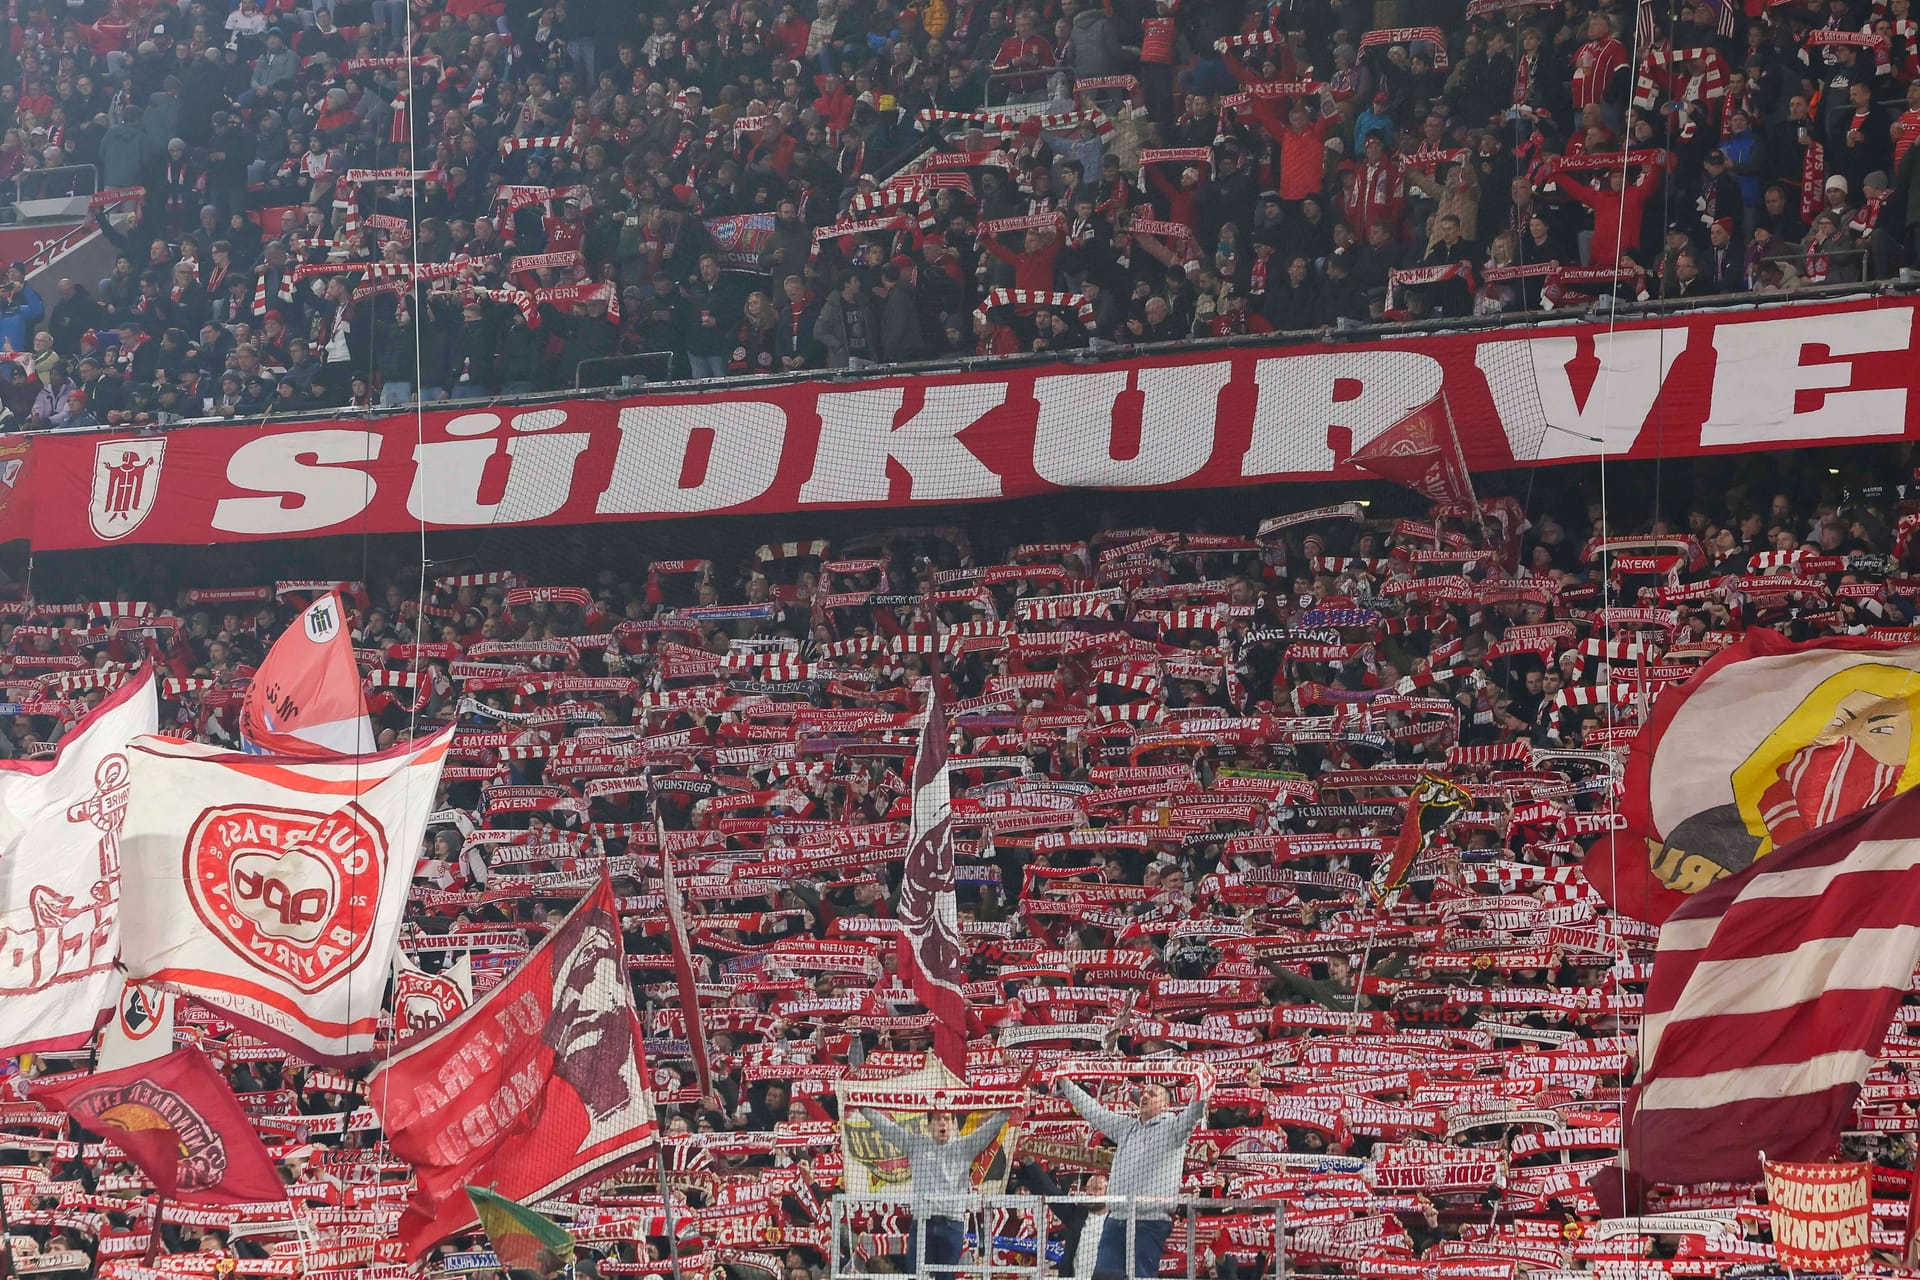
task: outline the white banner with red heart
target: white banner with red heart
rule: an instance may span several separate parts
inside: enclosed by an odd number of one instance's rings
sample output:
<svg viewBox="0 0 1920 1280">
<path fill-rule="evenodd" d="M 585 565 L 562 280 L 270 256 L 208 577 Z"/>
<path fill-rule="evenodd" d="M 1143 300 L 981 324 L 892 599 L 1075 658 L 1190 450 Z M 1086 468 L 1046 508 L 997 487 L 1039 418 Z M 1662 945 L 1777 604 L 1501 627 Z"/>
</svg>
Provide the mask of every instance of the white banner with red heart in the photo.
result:
<svg viewBox="0 0 1920 1280">
<path fill-rule="evenodd" d="M 240 754 L 162 738 L 142 738 L 130 751 L 132 792 L 121 843 L 125 882 L 121 953 L 130 977 L 196 996 L 262 1037 L 314 1062 L 350 1062 L 371 1052 L 409 888 L 451 735 L 451 731 L 376 755 L 315 760 Z"/>
</svg>

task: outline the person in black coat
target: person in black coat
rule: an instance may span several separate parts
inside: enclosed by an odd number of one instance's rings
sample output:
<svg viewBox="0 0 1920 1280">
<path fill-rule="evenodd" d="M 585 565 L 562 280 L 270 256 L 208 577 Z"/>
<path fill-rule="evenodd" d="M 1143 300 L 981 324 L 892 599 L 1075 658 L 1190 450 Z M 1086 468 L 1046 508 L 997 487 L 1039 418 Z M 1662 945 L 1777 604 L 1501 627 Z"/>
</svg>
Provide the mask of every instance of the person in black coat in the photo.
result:
<svg viewBox="0 0 1920 1280">
<path fill-rule="evenodd" d="M 1707 246 L 1698 253 L 1700 272 L 1707 280 L 1713 292 L 1729 293 L 1744 291 L 1744 247 L 1736 236 L 1736 228 L 1732 217 L 1721 217 L 1709 227 Z"/>
<path fill-rule="evenodd" d="M 212 131 L 204 147 L 207 199 L 223 223 L 236 211 L 244 211 L 247 206 L 248 167 L 255 155 L 252 139 L 234 123 L 228 112 L 220 110 L 212 114 Z"/>
<path fill-rule="evenodd" d="M 605 385 L 619 378 L 610 365 L 593 363 L 613 354 L 616 330 L 607 318 L 605 302 L 588 302 L 580 314 L 562 314 L 549 307 L 542 308 L 543 322 L 562 342 L 561 358 L 552 370 L 554 389 Z"/>
<path fill-rule="evenodd" d="M 1884 111 L 1873 101 L 1871 84 L 1855 80 L 1849 86 L 1850 110 L 1831 117 L 1832 127 L 1826 150 L 1829 171 L 1848 178 L 1850 201 L 1857 204 L 1863 199 L 1865 175 L 1875 171 L 1886 171 L 1892 168 L 1892 143 L 1889 124 Z"/>
<path fill-rule="evenodd" d="M 56 297 L 46 326 L 53 335 L 55 349 L 62 352 L 74 352 L 79 350 L 81 335 L 88 330 L 102 328 L 107 322 L 106 312 L 97 299 L 81 285 L 69 278 L 61 278 L 56 285 Z"/>
<path fill-rule="evenodd" d="M 889 363 L 902 363 L 926 358 L 931 353 L 922 328 L 915 288 L 897 263 L 890 263 L 881 271 L 880 340 L 882 359 Z"/>
<path fill-rule="evenodd" d="M 1269 281 L 1263 314 L 1276 331 L 1283 332 L 1311 329 L 1318 323 L 1319 305 L 1319 290 L 1309 261 L 1303 256 L 1295 256 L 1289 261 L 1284 279 L 1278 282 Z"/>
<path fill-rule="evenodd" d="M 1196 201 L 1199 220 L 1198 234 L 1200 243 L 1211 246 L 1219 239 L 1221 227 L 1229 222 L 1236 226 L 1238 243 L 1250 243 L 1254 206 L 1257 188 L 1249 166 L 1237 145 L 1229 145 L 1221 148 L 1218 172 L 1201 186 Z"/>
<path fill-rule="evenodd" d="M 519 308 L 495 303 L 505 324 L 497 329 L 499 345 L 497 368 L 501 393 L 505 395 L 529 394 L 535 389 L 540 379 L 542 339 L 538 331 L 530 327 L 526 316 Z"/>
<path fill-rule="evenodd" d="M 426 305 L 414 313 L 419 329 L 419 398 L 428 403 L 446 398 L 452 374 L 454 336 L 461 325 L 461 308 L 457 300 L 446 294 L 428 294 L 425 298 Z"/>
<path fill-rule="evenodd" d="M 1419 264 L 1424 267 L 1441 267 L 1462 263 L 1471 264 L 1480 261 L 1481 255 L 1477 247 L 1464 239 L 1459 217 L 1446 213 L 1437 219 L 1437 235 Z M 1431 313 L 1436 316 L 1457 317 L 1469 315 L 1472 310 L 1472 296 L 1466 279 L 1461 277 L 1421 286 Z"/>
<path fill-rule="evenodd" d="M 1369 314 L 1365 295 L 1352 274 L 1354 251 L 1350 249 L 1336 249 L 1327 256 L 1324 280 L 1321 281 L 1315 323 L 1331 327 L 1342 321 L 1365 321 Z"/>
</svg>

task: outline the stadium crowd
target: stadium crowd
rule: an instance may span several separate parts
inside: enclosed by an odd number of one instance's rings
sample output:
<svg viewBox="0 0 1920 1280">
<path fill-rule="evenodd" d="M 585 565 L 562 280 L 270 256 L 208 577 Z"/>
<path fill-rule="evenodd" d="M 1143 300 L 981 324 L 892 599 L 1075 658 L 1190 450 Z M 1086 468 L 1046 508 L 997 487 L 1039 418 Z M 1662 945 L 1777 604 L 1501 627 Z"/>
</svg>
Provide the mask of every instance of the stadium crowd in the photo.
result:
<svg viewBox="0 0 1920 1280">
<path fill-rule="evenodd" d="M 0 52 L 0 172 L 26 196 L 76 190 L 78 164 L 98 173 L 97 210 L 122 254 L 109 276 L 35 291 L 17 270 L 0 289 L 1 412 L 7 425 L 120 425 L 521 394 L 660 377 L 767 374 L 1575 305 L 1600 295 L 1682 297 L 1888 278 L 1913 251 L 1916 31 L 1909 0 L 1630 4 L 1617 0 L 1434 0 L 1411 27 L 1384 26 L 1359 2 L 889 0 L 630 6 L 357 0 L 239 4 L 25 0 Z"/>
<path fill-rule="evenodd" d="M 1578 484 L 1387 518 L 1354 500 L 1276 514 L 1251 530 L 1124 528 L 1092 516 L 1072 537 L 1006 520 L 767 544 L 738 559 L 605 560 L 562 588 L 525 569 L 382 570 L 370 581 L 248 583 L 245 554 L 215 566 L 154 558 L 117 581 L 99 556 L 44 568 L 35 595 L 4 603 L 8 752 L 38 756 L 143 657 L 164 667 L 163 728 L 233 744 L 239 692 L 281 628 L 321 591 L 344 592 L 381 742 L 455 718 L 461 725 L 417 876 L 402 949 L 431 972 L 463 967 L 483 993 L 605 872 L 614 877 L 676 1207 L 671 1243 L 651 1163 L 568 1197 L 576 1233 L 605 1276 L 722 1267 L 736 1279 L 820 1280 L 828 1254 L 828 1208 L 846 1168 L 837 1085 L 918 1070 L 933 1022 L 902 978 L 893 943 L 916 719 L 937 680 L 952 718 L 958 926 L 968 965 L 968 1087 L 1024 1090 L 1008 1190 L 1105 1194 L 1112 1153 L 1069 1101 L 1044 1088 L 1062 1069 L 1116 1106 L 1143 1080 L 1172 1084 L 1194 1130 L 1176 1167 L 1183 1194 L 1287 1203 L 1291 1270 L 1492 1280 L 1635 1265 L 1673 1275 L 1768 1274 L 1771 1246 L 1750 1185 L 1691 1188 L 1652 1205 L 1718 1219 L 1601 1224 L 1589 1180 L 1614 1159 L 1654 930 L 1608 911 L 1578 865 L 1611 821 L 1625 745 L 1648 704 L 1751 626 L 1816 635 L 1908 635 L 1920 580 L 1906 571 L 1914 504 L 1888 480 L 1914 460 L 1887 449 L 1853 456 L 1843 477 L 1759 459 L 1714 471 L 1726 486 L 1667 517 L 1621 517 L 1606 541 Z M 188 1003 L 176 1033 L 214 1052 L 278 1160 L 308 1232 L 302 1256 L 285 1211 L 169 1205 L 161 1252 L 224 1256 L 243 1276 L 352 1256 L 357 1275 L 379 1274 L 407 1167 L 384 1152 L 360 1073 L 307 1067 Z M 134 1258 L 150 1248 L 144 1181 L 29 1100 L 0 1108 L 0 1182 L 17 1257 Z M 1901 1018 L 1851 1122 L 1850 1148 L 1877 1159 L 1875 1243 L 1897 1249 L 1911 1149 L 1907 1069 L 1920 1047 Z M 1168 1274 L 1251 1275 L 1272 1256 L 1271 1219 L 1249 1209 L 1215 1216 L 1168 1242 Z M 660 903 L 663 840 L 685 892 L 712 1078 L 702 1089 Z M 1378 875 L 1423 770 L 1463 789 L 1396 889 Z M 851 1214 L 847 1256 L 874 1270 L 898 1269 L 908 1238 L 898 1213 Z M 1049 1227 L 1059 1275 L 1089 1275 L 1089 1210 L 1065 1204 Z M 1033 1257 L 1031 1223 L 993 1225 L 1001 1262 Z M 20 1062 L 25 1091 L 84 1065 L 57 1055 Z M 1684 864 L 1673 880 L 1704 884 L 1728 868 Z"/>
</svg>

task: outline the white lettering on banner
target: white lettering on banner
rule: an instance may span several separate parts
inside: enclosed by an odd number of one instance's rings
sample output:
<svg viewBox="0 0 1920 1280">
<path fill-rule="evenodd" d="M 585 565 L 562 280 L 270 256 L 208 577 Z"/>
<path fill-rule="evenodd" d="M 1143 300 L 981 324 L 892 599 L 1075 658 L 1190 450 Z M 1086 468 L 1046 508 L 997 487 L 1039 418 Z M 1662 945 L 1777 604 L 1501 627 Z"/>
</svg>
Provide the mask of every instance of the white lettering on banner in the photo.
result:
<svg viewBox="0 0 1920 1280">
<path fill-rule="evenodd" d="M 779 473 L 787 414 L 774 404 L 717 399 L 695 404 L 630 406 L 620 410 L 617 425 L 622 437 L 612 474 L 595 507 L 596 515 L 622 515 L 709 512 L 743 504 L 764 495 Z"/>
<path fill-rule="evenodd" d="M 887 463 L 896 461 L 911 479 L 910 498 L 922 501 L 948 501 L 1001 496 L 1001 478 L 956 437 L 1006 401 L 1005 383 L 927 386 L 922 407 L 897 427 L 893 425 L 905 401 L 905 387 L 821 394 L 817 402 L 822 429 L 811 475 L 799 491 L 801 503 L 884 503 L 891 497 Z"/>
<path fill-rule="evenodd" d="M 1701 427 L 1701 446 L 1749 445 L 1762 441 L 1802 444 L 1829 438 L 1905 434 L 1908 392 L 1903 388 L 1846 391 L 1859 375 L 1857 362 L 1842 357 L 1908 351 L 1913 337 L 1914 312 L 1908 308 L 1772 319 L 1763 322 L 1720 325 L 1713 336 L 1718 359 L 1709 411 Z M 1798 406 L 1810 400 L 1812 406 L 1802 413 Z"/>
<path fill-rule="evenodd" d="M 499 452 L 498 439 L 467 438 L 415 446 L 415 471 L 406 510 L 417 519 L 443 524 L 523 523 L 542 520 L 559 511 L 569 499 L 577 459 L 593 442 L 589 433 L 570 433 L 548 436 L 512 435 L 505 443 L 510 462 L 501 500 L 489 503 L 480 501 L 488 463 Z M 496 431 L 502 420 L 494 413 L 465 414 L 445 424 L 447 434 L 458 437 L 476 437 Z M 514 432 L 542 431 L 566 421 L 566 411 L 555 409 L 521 414 L 512 421 Z"/>
<path fill-rule="evenodd" d="M 1212 487 L 1353 477 L 1349 456 L 1446 391 L 1465 463 L 1473 470 L 1794 444 L 1920 438 L 1912 391 L 1920 376 L 1916 299 L 1895 297 L 1674 316 L 1607 328 L 1568 320 L 1552 328 L 1405 339 L 1393 347 L 1259 347 L 1127 357 L 1094 367 L 995 368 L 862 381 L 663 393 L 637 401 L 573 400 L 521 411 L 449 409 L 355 423 L 182 426 L 160 439 L 38 433 L 28 440 L 35 483 L 0 500 L 0 538 L 30 538 L 36 549 L 228 541 L 344 532 L 647 518 L 724 511 L 772 514 L 843 505 L 903 505 L 1026 497 L 1076 488 Z M 151 444 L 135 519 L 116 519 L 101 467 Z"/>
<path fill-rule="evenodd" d="M 1347 352 L 1262 359 L 1253 368 L 1257 397 L 1250 440 L 1240 468 L 1241 478 L 1250 479 L 1294 473 L 1327 473 L 1337 464 L 1330 429 L 1344 426 L 1350 433 L 1349 455 L 1433 400 L 1443 388 L 1444 367 L 1433 357 L 1412 351 L 1360 350 Z"/>
<path fill-rule="evenodd" d="M 1182 420 L 1194 414 L 1210 424 L 1218 420 L 1218 399 L 1232 376 L 1230 364 L 1200 364 L 1035 378 L 1034 397 L 1039 406 L 1033 449 L 1034 470 L 1043 480 L 1063 488 L 1086 487 L 1145 488 L 1179 483 L 1197 473 L 1210 459 L 1216 432 L 1208 431 L 1204 447 L 1182 428 Z M 1124 458 L 1114 448 L 1125 422 L 1137 440 Z"/>
<path fill-rule="evenodd" d="M 357 516 L 372 502 L 377 488 L 366 470 L 346 464 L 363 464 L 379 458 L 383 438 L 369 431 L 315 430 L 264 436 L 239 446 L 228 460 L 226 480 L 254 494 L 272 496 L 222 497 L 215 507 L 212 523 L 215 529 L 240 534 L 278 534 L 306 532 L 326 528 Z M 287 498 L 299 499 L 289 506 Z"/>
<path fill-rule="evenodd" d="M 1628 452 L 1638 438 L 1676 360 L 1687 348 L 1686 336 L 1661 329 L 1618 332 L 1585 340 L 1570 335 L 1482 344 L 1475 354 L 1515 460 L 1564 460 Z M 1573 364 L 1581 359 L 1598 364 L 1576 390 Z"/>
</svg>

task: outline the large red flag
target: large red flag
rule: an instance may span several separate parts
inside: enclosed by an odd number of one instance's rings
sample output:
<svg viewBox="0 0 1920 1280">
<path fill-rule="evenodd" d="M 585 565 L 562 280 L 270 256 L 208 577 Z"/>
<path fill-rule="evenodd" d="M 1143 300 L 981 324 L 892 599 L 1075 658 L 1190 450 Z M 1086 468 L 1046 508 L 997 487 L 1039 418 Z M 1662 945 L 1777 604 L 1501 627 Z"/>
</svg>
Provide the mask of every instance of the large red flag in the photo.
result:
<svg viewBox="0 0 1920 1280">
<path fill-rule="evenodd" d="M 1829 1158 L 1920 959 L 1920 791 L 1910 791 L 1822 828 L 1695 894 L 1676 910 L 1661 929 L 1641 1027 L 1640 1076 L 1625 1123 L 1627 1164 L 1649 1182 L 1752 1181 L 1762 1153 L 1801 1162 Z"/>
<path fill-rule="evenodd" d="M 1471 481 L 1444 399 L 1437 397 L 1368 442 L 1348 458 L 1351 463 L 1438 502 L 1474 503 Z"/>
<path fill-rule="evenodd" d="M 477 1184 L 523 1204 L 549 1199 L 624 1165 L 653 1146 L 656 1128 L 611 887 L 604 879 L 527 958 L 511 977 L 455 1019 L 400 1050 L 369 1079 L 369 1095 L 396 1155 L 414 1165 L 417 1186 L 399 1226 L 409 1261 L 478 1221 L 464 1187 Z"/>
<path fill-rule="evenodd" d="M 1755 628 L 1709 661 L 1681 687 L 1660 697 L 1628 755 L 1620 831 L 1594 845 L 1582 864 L 1587 879 L 1622 913 L 1658 923 L 1699 890 L 1768 856 L 1780 845 L 1920 783 L 1920 645 L 1893 645 L 1852 636 L 1794 644 L 1771 630 Z"/>
<path fill-rule="evenodd" d="M 165 1198 L 190 1203 L 226 1204 L 283 1201 L 287 1196 L 275 1165 L 226 1081 L 198 1048 L 184 1047 L 153 1060 L 63 1084 L 33 1089 L 33 1099 L 64 1110 L 83 1126 L 119 1145 Z"/>
<path fill-rule="evenodd" d="M 958 927 L 947 764 L 949 728 L 939 676 L 935 674 L 914 770 L 910 838 L 895 910 L 902 927 L 897 942 L 901 970 L 934 1020 L 935 1050 L 942 1063 L 958 1075 L 965 1076 L 968 1015 L 962 987 L 966 954 Z"/>
</svg>

